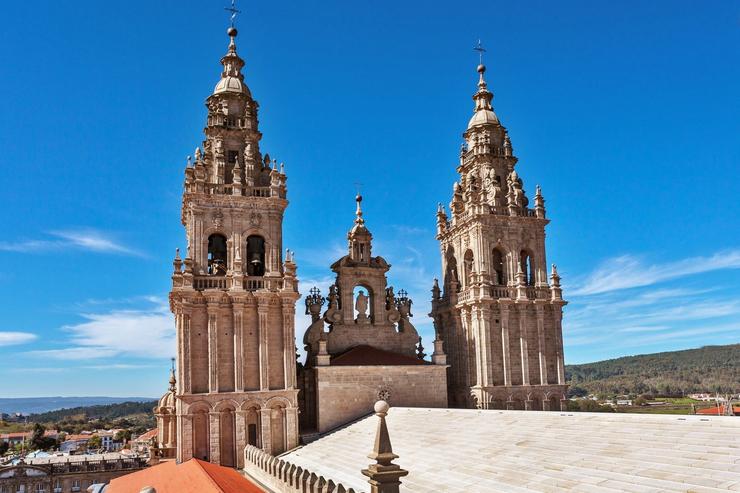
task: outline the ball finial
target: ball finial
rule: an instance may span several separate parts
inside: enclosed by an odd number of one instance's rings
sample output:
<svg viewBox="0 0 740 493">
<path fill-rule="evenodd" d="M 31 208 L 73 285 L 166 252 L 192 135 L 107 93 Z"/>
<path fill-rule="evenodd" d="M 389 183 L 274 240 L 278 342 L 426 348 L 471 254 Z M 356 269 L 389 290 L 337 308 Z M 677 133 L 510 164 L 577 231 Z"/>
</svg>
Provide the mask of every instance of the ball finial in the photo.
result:
<svg viewBox="0 0 740 493">
<path fill-rule="evenodd" d="M 238 32 L 236 28 L 232 26 L 227 29 L 227 35 L 231 37 L 236 37 Z"/>
<path fill-rule="evenodd" d="M 477 72 L 482 74 L 483 73 L 487 70 L 486 69 L 485 65 L 481 64 L 479 64 L 477 68 Z"/>
<path fill-rule="evenodd" d="M 380 400 L 375 403 L 374 408 L 375 413 L 385 415 L 388 411 L 390 407 L 388 403 L 384 400 Z"/>
</svg>

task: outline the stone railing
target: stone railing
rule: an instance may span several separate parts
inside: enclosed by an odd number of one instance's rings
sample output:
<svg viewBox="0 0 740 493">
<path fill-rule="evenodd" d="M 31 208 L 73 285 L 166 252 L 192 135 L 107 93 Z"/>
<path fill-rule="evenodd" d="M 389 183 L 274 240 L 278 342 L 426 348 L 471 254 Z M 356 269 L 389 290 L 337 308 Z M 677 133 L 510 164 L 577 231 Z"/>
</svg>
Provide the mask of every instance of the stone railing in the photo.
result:
<svg viewBox="0 0 740 493">
<path fill-rule="evenodd" d="M 139 469 L 147 467 L 147 459 L 143 457 L 133 457 L 135 458 L 115 459 L 109 459 L 62 462 L 56 462 L 43 466 L 49 469 L 50 473 L 55 474 L 60 474 L 82 472 L 97 472 L 127 470 Z"/>
<path fill-rule="evenodd" d="M 316 474 L 306 469 L 270 455 L 256 447 L 249 445 L 245 448 L 245 470 L 248 475 L 267 486 L 273 491 L 281 493 L 360 493 L 352 489 Z"/>
<path fill-rule="evenodd" d="M 283 289 L 284 283 L 282 278 L 274 278 L 258 276 L 244 276 L 241 281 L 237 278 L 220 275 L 193 276 L 193 286 L 195 290 L 201 291 L 211 289 L 227 290 L 231 289 L 240 282 L 241 282 L 241 288 L 247 291 L 256 291 L 260 290 L 277 291 Z"/>
<path fill-rule="evenodd" d="M 480 288 L 474 288 L 462 290 L 456 294 L 456 303 L 465 303 L 476 299 L 480 296 L 493 298 L 495 299 L 506 298 L 514 300 L 518 298 L 518 291 L 516 286 L 492 285 L 485 285 Z M 543 287 L 525 286 L 524 291 L 527 299 L 532 300 L 550 300 L 552 296 L 550 287 Z M 446 295 L 440 299 L 444 302 L 448 302 L 450 298 Z"/>
</svg>

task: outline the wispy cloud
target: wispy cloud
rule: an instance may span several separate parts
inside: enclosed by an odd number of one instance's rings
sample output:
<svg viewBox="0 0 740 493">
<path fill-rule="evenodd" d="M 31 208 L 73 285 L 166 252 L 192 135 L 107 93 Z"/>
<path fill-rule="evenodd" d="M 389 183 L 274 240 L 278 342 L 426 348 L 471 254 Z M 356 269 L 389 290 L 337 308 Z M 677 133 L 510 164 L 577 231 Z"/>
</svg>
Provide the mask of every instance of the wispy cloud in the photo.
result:
<svg viewBox="0 0 740 493">
<path fill-rule="evenodd" d="M 6 346 L 22 344 L 27 343 L 33 341 L 37 339 L 36 335 L 32 333 L 15 331 L 2 331 L 0 334 L 0 346 Z"/>
<path fill-rule="evenodd" d="M 693 257 L 665 263 L 648 264 L 636 256 L 621 256 L 603 264 L 583 278 L 583 282 L 574 290 L 567 290 L 566 295 L 572 296 L 564 321 L 564 340 L 566 347 L 577 348 L 576 354 L 586 351 L 614 355 L 630 352 L 648 352 L 677 346 L 702 345 L 707 339 L 737 341 L 740 333 L 740 299 L 735 294 L 737 286 L 723 286 L 705 282 L 711 271 L 740 268 L 740 250 L 731 250 L 704 257 Z M 700 279 L 689 279 L 690 275 L 705 273 Z"/>
<path fill-rule="evenodd" d="M 61 327 L 62 332 L 68 334 L 68 346 L 63 348 L 28 351 L 26 355 L 59 360 L 92 360 L 117 357 L 130 357 L 152 359 L 163 359 L 171 357 L 176 352 L 174 322 L 165 303 L 160 299 L 157 304 L 147 309 L 137 310 L 117 310 L 101 313 L 82 314 L 84 321 L 78 324 Z"/>
<path fill-rule="evenodd" d="M 696 274 L 725 269 L 740 269 L 740 250 L 735 249 L 716 253 L 708 257 L 693 257 L 671 262 L 648 264 L 641 258 L 631 255 L 624 255 L 607 260 L 579 282 L 575 289 L 570 290 L 569 294 L 573 296 L 585 296 L 638 287 L 654 285 L 663 282 Z"/>
<path fill-rule="evenodd" d="M 143 256 L 143 254 L 127 246 L 116 240 L 108 234 L 94 229 L 81 229 L 79 230 L 61 230 L 48 232 L 50 238 L 12 241 L 0 241 L 0 251 L 27 253 L 41 253 L 53 250 L 57 251 L 61 249 L 79 250 L 102 253 L 137 256 Z"/>
</svg>

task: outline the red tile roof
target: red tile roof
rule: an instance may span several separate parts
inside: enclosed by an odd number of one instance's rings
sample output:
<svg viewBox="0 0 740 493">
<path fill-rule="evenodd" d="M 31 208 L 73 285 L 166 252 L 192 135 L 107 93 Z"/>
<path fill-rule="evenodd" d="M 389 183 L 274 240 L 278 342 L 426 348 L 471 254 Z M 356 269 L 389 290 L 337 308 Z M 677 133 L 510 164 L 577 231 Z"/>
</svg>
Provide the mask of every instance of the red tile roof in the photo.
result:
<svg viewBox="0 0 740 493">
<path fill-rule="evenodd" d="M 400 365 L 423 365 L 429 363 L 416 357 L 384 350 L 365 345 L 360 345 L 352 348 L 338 355 L 334 356 L 331 360 L 331 366 L 368 366 L 387 365 L 391 366 Z"/>
<path fill-rule="evenodd" d="M 719 408 L 716 406 L 696 410 L 696 414 L 701 415 L 725 415 L 725 405 L 720 405 Z M 733 412 L 736 416 L 740 416 L 740 406 L 733 406 Z"/>
<path fill-rule="evenodd" d="M 152 438 L 157 436 L 158 430 L 159 429 L 155 428 L 150 430 L 135 438 L 134 441 L 140 442 L 144 441 L 148 441 Z"/>
<path fill-rule="evenodd" d="M 173 461 L 164 462 L 146 469 L 112 479 L 105 493 L 139 493 L 144 487 L 149 486 L 155 488 L 158 493 L 263 493 L 262 489 L 258 487 L 234 469 L 209 463 L 196 459 L 192 459 L 186 462 L 179 464 Z"/>
</svg>

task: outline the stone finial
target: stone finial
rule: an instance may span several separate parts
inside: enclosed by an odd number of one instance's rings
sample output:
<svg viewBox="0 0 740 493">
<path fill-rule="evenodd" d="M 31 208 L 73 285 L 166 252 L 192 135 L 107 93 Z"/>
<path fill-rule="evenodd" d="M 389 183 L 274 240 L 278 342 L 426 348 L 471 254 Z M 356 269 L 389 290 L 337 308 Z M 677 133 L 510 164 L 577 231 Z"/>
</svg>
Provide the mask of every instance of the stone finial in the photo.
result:
<svg viewBox="0 0 740 493">
<path fill-rule="evenodd" d="M 379 419 L 373 451 L 367 457 L 377 462 L 371 465 L 366 469 L 362 470 L 363 475 L 369 477 L 368 481 L 371 486 L 370 493 L 399 493 L 400 477 L 408 475 L 408 471 L 402 469 L 397 465 L 391 462 L 398 457 L 393 451 L 385 418 L 390 407 L 386 401 L 381 400 L 375 403 L 374 410 Z"/>
<path fill-rule="evenodd" d="M 441 296 L 441 290 L 439 286 L 439 282 L 437 278 L 434 278 L 434 281 L 432 291 L 431 289 L 432 295 L 432 299 L 435 300 L 439 300 Z"/>
<path fill-rule="evenodd" d="M 171 368 L 169 382 L 169 391 L 174 392 L 176 391 L 176 387 L 175 366 L 175 357 L 171 358 Z"/>
<path fill-rule="evenodd" d="M 561 278 L 558 273 L 556 265 L 552 263 L 552 268 L 550 277 L 551 283 L 551 300 L 562 300 L 562 291 L 560 283 Z"/>
<path fill-rule="evenodd" d="M 424 352 L 424 348 L 422 344 L 422 338 L 421 335 L 418 339 L 417 350 L 417 358 L 421 360 L 425 359 L 426 354 Z"/>
<path fill-rule="evenodd" d="M 542 195 L 541 187 L 538 185 L 536 186 L 535 203 L 535 209 L 536 217 L 545 218 L 545 201 Z"/>
</svg>

